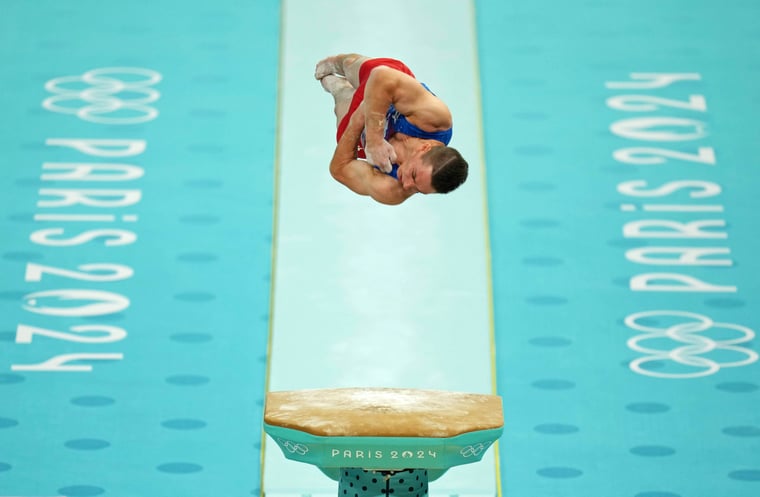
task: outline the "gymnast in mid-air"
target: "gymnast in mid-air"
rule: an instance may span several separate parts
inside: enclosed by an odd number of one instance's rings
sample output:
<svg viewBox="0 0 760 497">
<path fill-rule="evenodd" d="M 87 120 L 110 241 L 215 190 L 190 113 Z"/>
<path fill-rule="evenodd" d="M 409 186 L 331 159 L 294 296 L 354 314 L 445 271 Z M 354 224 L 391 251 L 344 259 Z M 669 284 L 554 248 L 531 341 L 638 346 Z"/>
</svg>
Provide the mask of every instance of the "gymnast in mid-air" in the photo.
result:
<svg viewBox="0 0 760 497">
<path fill-rule="evenodd" d="M 457 150 L 448 146 L 452 136 L 452 117 L 448 106 L 425 85 L 417 80 L 411 70 L 399 60 L 387 58 L 371 58 L 351 53 L 328 57 L 316 64 L 315 77 L 334 98 L 334 109 L 337 120 L 337 145 L 330 164 L 330 172 L 335 179 L 356 193 L 369 196 L 380 203 L 392 205 L 400 204 L 416 193 L 447 193 L 459 187 L 467 178 L 468 164 Z"/>
</svg>

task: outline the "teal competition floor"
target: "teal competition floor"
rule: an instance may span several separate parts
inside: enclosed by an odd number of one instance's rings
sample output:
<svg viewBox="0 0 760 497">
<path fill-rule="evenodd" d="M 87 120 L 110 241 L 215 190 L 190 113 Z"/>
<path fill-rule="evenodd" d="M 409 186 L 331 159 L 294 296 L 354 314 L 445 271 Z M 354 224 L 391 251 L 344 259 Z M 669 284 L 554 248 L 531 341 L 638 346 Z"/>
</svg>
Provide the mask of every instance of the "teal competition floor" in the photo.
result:
<svg viewBox="0 0 760 497">
<path fill-rule="evenodd" d="M 757 349 L 758 265 L 757 198 L 758 123 L 754 117 L 760 98 L 758 90 L 760 35 L 755 22 L 759 8 L 754 2 L 536 2 L 477 3 L 494 284 L 498 387 L 505 400 L 509 428 L 500 443 L 504 495 L 667 497 L 726 495 L 750 497 L 760 492 L 760 430 Z"/>
<path fill-rule="evenodd" d="M 134 2 L 109 8 L 98 2 L 3 2 L 0 24 L 2 75 L 2 204 L 0 388 L 0 496 L 88 496 L 249 495 L 258 491 L 261 409 L 263 404 L 268 329 L 276 108 L 279 4 L 262 2 Z M 121 109 L 109 108 L 108 94 L 133 101 Z M 245 62 L 255 46 L 258 67 Z M 86 192 L 89 200 L 75 201 L 76 192 Z M 65 111 L 88 108 L 79 115 Z"/>
</svg>

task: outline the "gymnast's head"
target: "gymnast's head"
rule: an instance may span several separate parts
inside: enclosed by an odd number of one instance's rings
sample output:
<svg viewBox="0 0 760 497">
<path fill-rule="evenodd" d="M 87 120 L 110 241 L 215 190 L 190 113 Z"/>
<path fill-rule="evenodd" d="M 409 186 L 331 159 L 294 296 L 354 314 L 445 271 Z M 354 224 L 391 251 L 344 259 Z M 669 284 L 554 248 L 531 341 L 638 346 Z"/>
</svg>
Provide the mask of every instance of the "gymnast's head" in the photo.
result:
<svg viewBox="0 0 760 497">
<path fill-rule="evenodd" d="M 431 178 L 431 185 L 435 190 L 435 192 L 443 194 L 451 192 L 460 186 L 467 179 L 468 171 L 468 164 L 458 151 L 452 147 L 444 146 L 431 147 L 432 148 L 423 155 L 424 160 L 432 165 Z"/>
<path fill-rule="evenodd" d="M 411 192 L 419 192 L 424 194 L 439 193 L 443 194 L 451 192 L 463 184 L 468 175 L 468 163 L 455 148 L 442 145 L 433 145 L 428 141 L 414 151 L 407 160 L 399 161 L 400 165 L 397 176 L 404 190 Z"/>
</svg>

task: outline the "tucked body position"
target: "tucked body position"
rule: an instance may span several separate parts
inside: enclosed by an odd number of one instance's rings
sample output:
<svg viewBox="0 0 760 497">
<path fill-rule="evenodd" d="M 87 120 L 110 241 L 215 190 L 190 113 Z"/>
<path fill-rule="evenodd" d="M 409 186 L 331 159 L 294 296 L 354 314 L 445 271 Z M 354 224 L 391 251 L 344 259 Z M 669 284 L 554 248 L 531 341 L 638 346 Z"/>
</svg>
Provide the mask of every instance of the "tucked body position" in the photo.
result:
<svg viewBox="0 0 760 497">
<path fill-rule="evenodd" d="M 392 205 L 399 204 L 415 194 L 447 193 L 459 187 L 467 178 L 468 164 L 457 150 L 448 146 L 452 136 L 452 117 L 448 106 L 425 85 L 416 79 L 411 70 L 401 61 L 388 58 L 371 58 L 356 54 L 342 54 L 326 58 L 317 64 L 314 76 L 333 97 L 337 128 L 337 145 L 330 164 L 331 176 L 356 193 L 369 196 L 380 203 Z"/>
</svg>

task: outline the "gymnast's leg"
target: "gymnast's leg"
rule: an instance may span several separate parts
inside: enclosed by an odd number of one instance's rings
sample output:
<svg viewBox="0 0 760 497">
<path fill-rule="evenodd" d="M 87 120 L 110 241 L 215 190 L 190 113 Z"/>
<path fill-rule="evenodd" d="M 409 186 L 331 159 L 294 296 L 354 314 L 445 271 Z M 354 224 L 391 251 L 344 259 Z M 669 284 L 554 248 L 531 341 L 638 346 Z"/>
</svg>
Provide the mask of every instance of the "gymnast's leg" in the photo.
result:
<svg viewBox="0 0 760 497">
<path fill-rule="evenodd" d="M 334 97 L 334 111 L 336 118 L 336 124 L 339 124 L 348 111 L 354 95 L 355 89 L 348 80 L 344 77 L 333 74 L 328 74 L 320 79 L 321 86 Z"/>
</svg>

